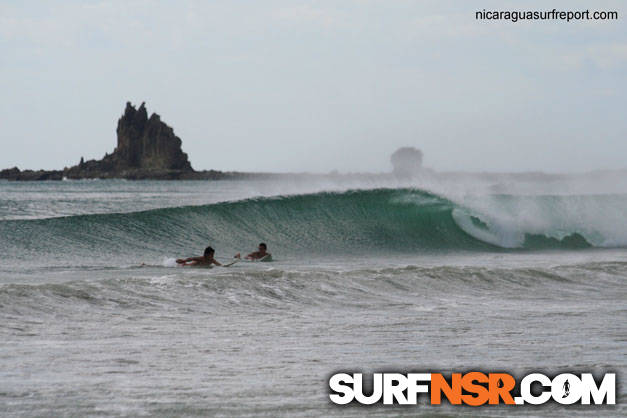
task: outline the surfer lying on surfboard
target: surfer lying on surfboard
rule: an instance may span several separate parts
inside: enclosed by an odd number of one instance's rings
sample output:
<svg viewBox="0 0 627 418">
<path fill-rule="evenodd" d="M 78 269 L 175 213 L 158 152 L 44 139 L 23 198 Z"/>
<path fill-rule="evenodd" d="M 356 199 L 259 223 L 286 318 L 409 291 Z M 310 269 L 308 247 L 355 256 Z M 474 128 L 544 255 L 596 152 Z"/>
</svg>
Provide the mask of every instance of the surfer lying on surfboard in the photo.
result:
<svg viewBox="0 0 627 418">
<path fill-rule="evenodd" d="M 258 251 L 254 252 L 251 253 L 246 256 L 245 259 L 253 260 L 257 260 L 266 259 L 271 257 L 271 254 L 267 252 L 267 246 L 264 242 L 260 243 L 258 247 Z M 241 255 L 239 253 L 234 256 L 236 258 L 241 258 Z"/>
<path fill-rule="evenodd" d="M 202 256 L 183 259 L 177 259 L 176 261 L 178 264 L 190 266 L 210 266 L 214 264 L 218 266 L 222 266 L 222 264 L 215 260 L 214 256 L 215 252 L 212 247 L 207 247 L 204 251 L 204 255 Z"/>
</svg>

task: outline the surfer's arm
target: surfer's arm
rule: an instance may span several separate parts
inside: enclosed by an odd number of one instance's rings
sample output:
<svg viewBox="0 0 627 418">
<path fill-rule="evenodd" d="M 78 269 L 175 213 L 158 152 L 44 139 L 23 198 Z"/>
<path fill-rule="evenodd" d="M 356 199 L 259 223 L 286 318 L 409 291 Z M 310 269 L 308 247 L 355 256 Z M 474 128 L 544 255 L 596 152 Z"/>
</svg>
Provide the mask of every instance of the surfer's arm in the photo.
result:
<svg viewBox="0 0 627 418">
<path fill-rule="evenodd" d="M 218 260 L 213 259 L 210 261 L 214 264 L 218 266 L 222 266 L 222 264 L 217 261 Z"/>
</svg>

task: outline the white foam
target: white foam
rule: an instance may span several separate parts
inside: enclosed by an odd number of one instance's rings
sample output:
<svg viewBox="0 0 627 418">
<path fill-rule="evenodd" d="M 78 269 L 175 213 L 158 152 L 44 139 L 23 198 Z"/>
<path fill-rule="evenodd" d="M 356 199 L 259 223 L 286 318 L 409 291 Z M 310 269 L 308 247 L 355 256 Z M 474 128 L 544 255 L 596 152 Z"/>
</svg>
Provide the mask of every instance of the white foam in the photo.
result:
<svg viewBox="0 0 627 418">
<path fill-rule="evenodd" d="M 165 267 L 177 267 L 176 259 L 174 258 L 164 257 L 162 265 Z"/>
</svg>

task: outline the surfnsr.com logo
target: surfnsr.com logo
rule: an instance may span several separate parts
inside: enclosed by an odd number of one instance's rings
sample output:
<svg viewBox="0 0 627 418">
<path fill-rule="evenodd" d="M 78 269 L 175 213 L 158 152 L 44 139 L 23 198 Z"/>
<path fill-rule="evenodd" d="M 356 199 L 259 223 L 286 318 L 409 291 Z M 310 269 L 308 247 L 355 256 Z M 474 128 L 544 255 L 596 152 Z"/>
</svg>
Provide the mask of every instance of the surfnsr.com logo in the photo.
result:
<svg viewBox="0 0 627 418">
<path fill-rule="evenodd" d="M 541 373 L 533 373 L 525 376 L 518 382 L 511 374 L 503 373 L 467 372 L 469 373 L 454 373 L 448 378 L 439 373 L 373 373 L 371 381 L 365 382 L 363 373 L 337 373 L 329 378 L 330 400 L 335 404 L 344 405 L 354 402 L 366 405 L 378 404 L 389 405 L 418 405 L 419 393 L 429 397 L 430 405 L 440 405 L 445 398 L 451 405 L 465 405 L 474 406 L 503 404 L 510 405 L 540 405 L 552 400 L 563 405 L 581 404 L 585 405 L 596 404 L 615 405 L 616 378 L 614 373 L 605 373 L 600 381 L 596 380 L 591 373 L 572 374 L 564 373 L 551 378 Z M 370 390 L 364 390 L 364 383 L 372 383 Z"/>
</svg>

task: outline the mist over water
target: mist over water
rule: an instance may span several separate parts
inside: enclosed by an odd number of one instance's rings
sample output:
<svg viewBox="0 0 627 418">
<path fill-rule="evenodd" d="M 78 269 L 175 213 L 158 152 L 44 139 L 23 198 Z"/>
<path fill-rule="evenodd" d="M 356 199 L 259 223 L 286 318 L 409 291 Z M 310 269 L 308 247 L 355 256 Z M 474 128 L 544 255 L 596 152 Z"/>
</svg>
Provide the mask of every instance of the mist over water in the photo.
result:
<svg viewBox="0 0 627 418">
<path fill-rule="evenodd" d="M 444 414 L 511 415 L 510 409 L 492 408 L 473 411 L 451 407 L 410 409 L 338 408 L 328 403 L 326 378 L 336 370 L 508 370 L 514 372 L 548 370 L 625 371 L 627 244 L 627 190 L 614 174 L 579 176 L 472 175 L 462 173 L 403 180 L 388 176 L 294 178 L 289 181 L 158 182 L 90 181 L 47 183 L 0 183 L 0 414 L 5 415 L 155 415 L 334 416 Z M 268 263 L 241 262 L 229 268 L 175 268 L 175 257 L 198 255 L 207 244 L 216 248 L 218 260 L 227 261 L 237 252 L 246 253 L 265 240 L 275 261 Z M 589 411 L 547 407 L 540 414 L 557 416 L 586 415 Z M 600 415 L 622 415 L 625 408 L 620 404 Z M 524 409 L 517 414 L 538 414 L 538 410 Z"/>
</svg>

